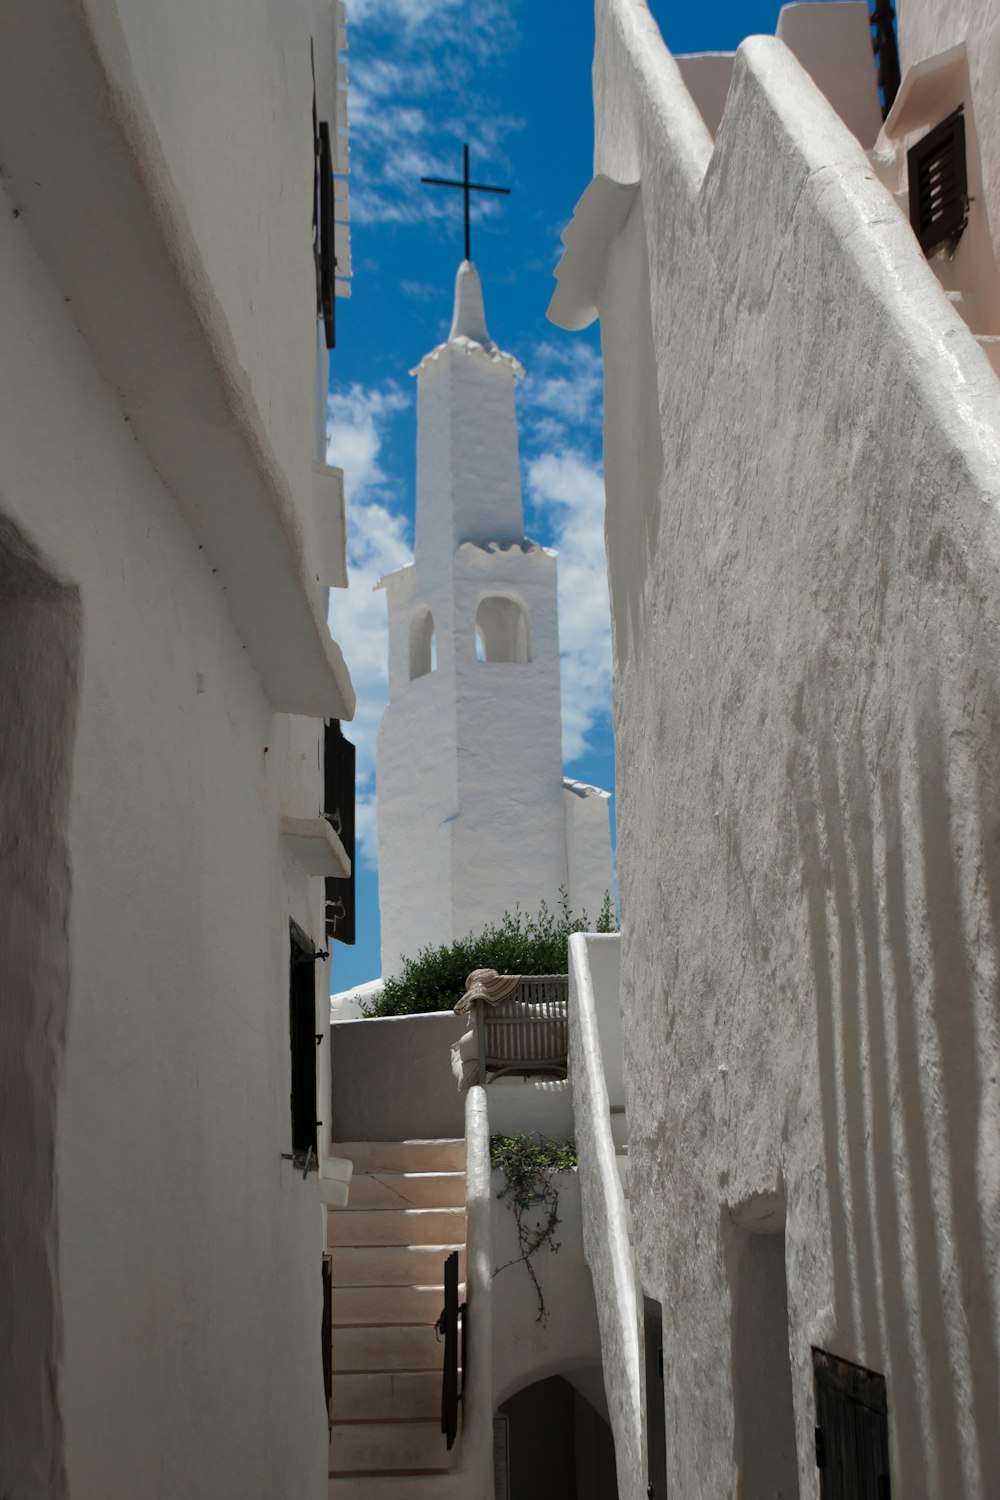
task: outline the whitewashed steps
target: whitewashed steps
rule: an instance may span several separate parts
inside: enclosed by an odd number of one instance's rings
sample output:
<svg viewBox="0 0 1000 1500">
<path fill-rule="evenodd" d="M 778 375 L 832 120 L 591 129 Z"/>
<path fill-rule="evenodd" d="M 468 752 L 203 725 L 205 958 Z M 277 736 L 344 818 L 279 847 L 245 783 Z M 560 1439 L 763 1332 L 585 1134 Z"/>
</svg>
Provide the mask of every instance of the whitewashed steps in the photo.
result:
<svg viewBox="0 0 1000 1500">
<path fill-rule="evenodd" d="M 465 1140 L 410 1140 L 399 1142 L 348 1142 L 331 1145 L 330 1150 L 332 1155 L 349 1159 L 353 1162 L 355 1175 L 359 1173 L 399 1172 L 408 1173 L 439 1172 L 465 1172 Z"/>
<path fill-rule="evenodd" d="M 443 1269 L 449 1253 L 460 1252 L 460 1278 L 465 1276 L 464 1141 L 336 1142 L 333 1152 L 354 1162 L 349 1204 L 328 1211 L 328 1244 L 332 1270 L 333 1376 L 328 1500 L 459 1500 L 458 1477 L 449 1479 L 451 1458 L 440 1430 L 440 1391 L 443 1348 L 434 1327 L 443 1305 Z"/>
<path fill-rule="evenodd" d="M 420 1372 L 372 1372 L 333 1375 L 331 1413 L 333 1423 L 394 1420 L 439 1420 L 441 1407 L 441 1376 L 438 1369 Z"/>
<path fill-rule="evenodd" d="M 451 1242 L 444 1244 L 419 1245 L 335 1246 L 330 1251 L 334 1286 L 408 1286 L 432 1284 L 443 1276 L 443 1263 L 452 1250 L 459 1249 L 459 1279 L 465 1279 L 464 1247 Z"/>
<path fill-rule="evenodd" d="M 361 1287 L 334 1288 L 332 1295 L 332 1320 L 335 1325 L 352 1324 L 397 1324 L 433 1324 L 442 1310 L 444 1294 L 442 1285 L 425 1286 Z M 459 1299 L 464 1301 L 465 1289 L 460 1284 Z"/>
<path fill-rule="evenodd" d="M 336 1454 L 335 1463 L 331 1462 L 330 1476 L 382 1474 L 396 1472 L 447 1472 L 448 1454 L 438 1417 L 421 1421 L 363 1421 L 333 1424 L 331 1431 L 331 1455 Z"/>
<path fill-rule="evenodd" d="M 359 1209 L 351 1205 L 328 1215 L 328 1246 L 384 1246 L 463 1245 L 465 1241 L 465 1208 L 391 1208 Z"/>
<path fill-rule="evenodd" d="M 395 1370 L 441 1370 L 443 1351 L 432 1324 L 407 1326 L 387 1325 L 335 1328 L 332 1342 L 333 1372 Z"/>
<path fill-rule="evenodd" d="M 465 1208 L 465 1172 L 392 1172 L 382 1171 L 377 1173 L 364 1172 L 354 1177 L 350 1185 L 349 1206 L 352 1210 L 407 1208 Z"/>
<path fill-rule="evenodd" d="M 415 1474 L 406 1476 L 394 1475 L 353 1478 L 334 1478 L 329 1481 L 328 1500 L 467 1500 L 467 1489 L 456 1487 L 462 1485 L 462 1479 L 441 1474 L 432 1476 Z"/>
</svg>

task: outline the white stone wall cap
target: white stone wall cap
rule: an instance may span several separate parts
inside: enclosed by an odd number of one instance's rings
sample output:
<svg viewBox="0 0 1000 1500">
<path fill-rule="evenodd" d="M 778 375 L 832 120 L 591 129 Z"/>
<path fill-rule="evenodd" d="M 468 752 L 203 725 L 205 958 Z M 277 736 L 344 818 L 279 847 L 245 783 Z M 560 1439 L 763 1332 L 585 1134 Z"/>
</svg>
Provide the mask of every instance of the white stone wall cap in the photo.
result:
<svg viewBox="0 0 1000 1500">
<path fill-rule="evenodd" d="M 328 819 L 323 817 L 299 818 L 284 816 L 281 820 L 281 837 L 289 851 L 309 874 L 347 878 L 351 872 L 351 861 Z"/>
<path fill-rule="evenodd" d="M 639 186 L 637 182 L 621 183 L 599 173 L 591 182 L 575 206 L 573 216 L 562 236 L 565 249 L 554 273 L 558 284 L 546 314 L 551 322 L 568 331 L 578 331 L 589 326 L 598 316 L 597 297 L 603 279 L 608 251 L 612 242 L 628 218 Z"/>
<path fill-rule="evenodd" d="M 609 791 L 571 778 L 563 777 L 563 784 L 564 790 L 577 796 L 583 798 L 594 796 L 605 799 L 610 799 L 613 794 Z"/>
</svg>

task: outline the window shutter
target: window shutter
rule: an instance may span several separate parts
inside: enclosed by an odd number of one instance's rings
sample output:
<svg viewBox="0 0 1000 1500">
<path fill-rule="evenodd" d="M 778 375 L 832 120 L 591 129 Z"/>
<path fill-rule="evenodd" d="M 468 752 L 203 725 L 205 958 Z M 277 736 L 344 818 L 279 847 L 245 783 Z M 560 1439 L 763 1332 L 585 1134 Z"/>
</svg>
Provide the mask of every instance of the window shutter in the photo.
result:
<svg viewBox="0 0 1000 1500">
<path fill-rule="evenodd" d="M 332 826 L 351 861 L 351 874 L 348 878 L 327 877 L 325 887 L 327 940 L 335 939 L 347 945 L 355 943 L 355 746 L 343 736 L 339 720 L 331 720 L 326 723 L 324 746 L 324 814 Z"/>
<path fill-rule="evenodd" d="M 910 221 L 923 251 L 928 257 L 940 248 L 957 243 L 968 222 L 968 189 L 964 114 L 961 106 L 908 151 L 908 174 Z"/>
</svg>

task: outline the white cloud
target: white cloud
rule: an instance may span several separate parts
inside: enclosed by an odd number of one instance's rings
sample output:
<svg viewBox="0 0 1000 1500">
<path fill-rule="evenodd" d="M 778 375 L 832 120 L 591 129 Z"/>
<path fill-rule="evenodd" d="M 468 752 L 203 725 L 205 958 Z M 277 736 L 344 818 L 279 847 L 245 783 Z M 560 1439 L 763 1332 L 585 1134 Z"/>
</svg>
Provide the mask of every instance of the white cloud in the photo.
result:
<svg viewBox="0 0 1000 1500">
<path fill-rule="evenodd" d="M 412 547 L 408 522 L 393 506 L 387 490 L 387 478 L 380 461 L 387 426 L 393 416 L 408 406 L 410 397 L 393 384 L 368 390 L 355 384 L 345 393 L 330 396 L 328 406 L 328 462 L 344 469 L 349 589 L 331 592 L 330 628 L 343 650 L 357 694 L 356 714 L 348 732 L 357 747 L 356 835 L 363 858 L 375 863 L 374 781 L 376 732 L 387 697 L 387 631 L 385 595 L 372 591 L 377 580 L 410 560 Z"/>
<path fill-rule="evenodd" d="M 508 0 L 401 0 L 352 0 L 349 12 L 351 25 L 350 98 L 353 160 L 352 217 L 358 224 L 387 223 L 448 225 L 440 198 L 458 197 L 420 184 L 421 175 L 454 178 L 461 175 L 461 144 L 468 142 L 477 173 L 487 161 L 491 172 L 510 172 L 503 148 L 505 141 L 523 122 L 499 111 L 484 86 L 484 66 L 510 51 L 517 31 Z M 473 212 L 477 219 L 487 219 L 499 212 L 496 202 L 476 202 Z M 461 96 L 462 113 L 452 116 L 441 102 L 452 103 Z M 455 202 L 454 226 L 461 226 L 461 203 Z"/>
<path fill-rule="evenodd" d="M 536 511 L 548 514 L 554 543 L 559 552 L 558 576 L 564 758 L 568 762 L 576 759 L 588 749 L 588 735 L 610 712 L 611 666 L 610 620 L 604 538 L 604 482 L 598 465 L 584 452 L 569 450 L 542 453 L 527 463 L 528 498 Z"/>
</svg>

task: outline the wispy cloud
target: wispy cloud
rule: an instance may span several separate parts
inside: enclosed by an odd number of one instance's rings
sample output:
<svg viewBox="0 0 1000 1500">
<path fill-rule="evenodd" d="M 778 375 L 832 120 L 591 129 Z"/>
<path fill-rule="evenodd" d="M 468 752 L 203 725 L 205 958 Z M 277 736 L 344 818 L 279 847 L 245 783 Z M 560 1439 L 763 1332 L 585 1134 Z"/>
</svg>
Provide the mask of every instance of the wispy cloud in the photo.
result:
<svg viewBox="0 0 1000 1500">
<path fill-rule="evenodd" d="M 344 469 L 349 583 L 347 592 L 334 591 L 331 596 L 330 623 L 332 632 L 343 649 L 357 694 L 357 710 L 349 732 L 357 747 L 356 833 L 362 857 L 375 864 L 374 770 L 376 733 L 387 696 L 387 631 L 385 595 L 372 591 L 378 579 L 409 561 L 412 545 L 409 526 L 382 466 L 382 453 L 389 422 L 410 404 L 410 395 L 391 383 L 373 390 L 355 386 L 345 393 L 330 396 L 328 406 L 328 462 Z"/>
<path fill-rule="evenodd" d="M 397 0 L 352 0 L 350 83 L 352 128 L 352 216 L 357 223 L 442 223 L 440 192 L 420 184 L 421 176 L 455 177 L 460 174 L 460 145 L 468 141 L 474 162 L 488 162 L 492 171 L 510 171 L 504 144 L 523 122 L 499 109 L 483 84 L 482 69 L 510 54 L 517 31 L 510 0 Z M 487 221 L 499 212 L 495 201 L 476 201 L 473 210 L 476 220 Z M 442 103 L 461 94 L 462 109 L 454 116 Z"/>
<path fill-rule="evenodd" d="M 588 749 L 588 736 L 610 713 L 611 656 L 610 628 L 604 536 L 604 482 L 599 466 L 587 454 L 569 449 L 559 452 L 546 452 L 527 462 L 528 498 L 536 513 L 547 512 L 553 543 L 559 551 L 558 572 L 559 620 L 561 654 L 563 754 L 567 762 L 578 759 Z"/>
<path fill-rule="evenodd" d="M 603 392 L 602 362 L 597 347 L 585 339 L 540 342 L 527 361 L 528 374 L 519 389 L 519 412 L 525 455 L 526 500 L 532 524 L 542 539 L 558 548 L 559 621 L 562 664 L 563 748 L 566 761 L 576 760 L 587 751 L 594 730 L 605 726 L 610 714 L 611 660 L 610 627 L 604 536 L 604 484 L 599 455 L 602 424 Z"/>
</svg>

